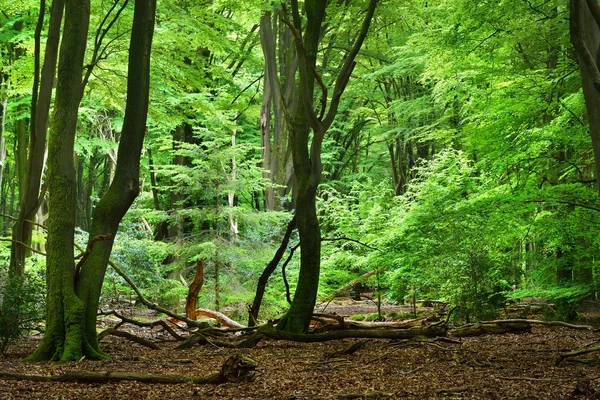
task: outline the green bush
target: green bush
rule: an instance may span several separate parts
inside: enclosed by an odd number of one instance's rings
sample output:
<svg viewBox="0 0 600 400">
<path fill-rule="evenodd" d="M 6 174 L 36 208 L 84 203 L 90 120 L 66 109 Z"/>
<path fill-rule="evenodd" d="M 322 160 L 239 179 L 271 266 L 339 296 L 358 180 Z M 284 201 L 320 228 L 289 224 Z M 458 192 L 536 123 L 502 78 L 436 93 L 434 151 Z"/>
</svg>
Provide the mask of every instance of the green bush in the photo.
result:
<svg viewBox="0 0 600 400">
<path fill-rule="evenodd" d="M 26 333 L 34 329 L 39 329 L 39 323 L 43 319 L 45 306 L 45 296 L 44 285 L 41 279 L 34 275 L 27 274 L 26 276 L 13 278 L 4 280 L 4 285 L 0 287 L 0 355 L 4 356 L 12 343 Z"/>
</svg>

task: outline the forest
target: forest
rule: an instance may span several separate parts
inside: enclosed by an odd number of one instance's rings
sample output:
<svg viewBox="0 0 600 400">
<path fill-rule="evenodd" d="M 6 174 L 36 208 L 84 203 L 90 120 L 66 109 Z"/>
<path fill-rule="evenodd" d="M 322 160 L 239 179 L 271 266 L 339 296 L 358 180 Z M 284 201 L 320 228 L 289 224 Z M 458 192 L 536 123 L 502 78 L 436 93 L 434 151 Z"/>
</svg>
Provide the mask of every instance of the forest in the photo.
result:
<svg viewBox="0 0 600 400">
<path fill-rule="evenodd" d="M 0 399 L 157 398 L 306 399 L 446 398 L 600 398 L 600 123 L 600 5 L 597 0 L 25 0 L 0 0 Z"/>
</svg>

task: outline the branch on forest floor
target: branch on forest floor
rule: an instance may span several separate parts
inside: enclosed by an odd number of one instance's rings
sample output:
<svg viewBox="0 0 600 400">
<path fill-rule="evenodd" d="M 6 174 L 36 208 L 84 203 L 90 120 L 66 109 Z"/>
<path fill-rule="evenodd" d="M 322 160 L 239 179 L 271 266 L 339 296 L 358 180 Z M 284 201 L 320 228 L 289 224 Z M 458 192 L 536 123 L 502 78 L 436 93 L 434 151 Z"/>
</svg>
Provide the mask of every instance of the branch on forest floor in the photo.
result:
<svg viewBox="0 0 600 400">
<path fill-rule="evenodd" d="M 108 328 L 98 334 L 98 340 L 100 341 L 108 335 L 124 338 L 128 340 L 141 345 L 155 350 L 159 349 L 159 346 L 154 343 L 150 341 L 132 334 L 128 332 L 118 330 L 114 328 Z"/>
<path fill-rule="evenodd" d="M 559 365 L 564 359 L 575 357 L 584 354 L 588 354 L 588 353 L 600 351 L 600 346 L 595 346 L 597 347 L 589 347 L 587 348 L 560 353 L 559 354 L 554 360 L 554 365 Z"/>
<path fill-rule="evenodd" d="M 160 326 L 168 332 L 172 336 L 177 340 L 182 341 L 186 339 L 178 334 L 166 321 L 162 320 L 158 320 L 151 322 L 143 322 L 135 320 L 131 318 L 126 317 L 113 310 L 108 312 L 101 312 L 97 315 L 113 315 L 122 320 L 113 328 L 116 329 L 126 323 L 136 326 L 140 327 L 153 328 L 157 326 Z"/>
<path fill-rule="evenodd" d="M 535 324 L 539 325 L 554 326 L 561 326 L 577 330 L 589 330 L 593 331 L 595 329 L 591 326 L 587 325 L 576 325 L 568 323 L 561 321 L 546 321 L 526 319 L 506 319 L 504 320 L 500 320 L 482 321 L 481 324 L 501 324 L 522 323 Z"/>
<path fill-rule="evenodd" d="M 92 371 L 71 371 L 58 375 L 33 375 L 5 372 L 0 372 L 0 379 L 23 380 L 43 382 L 66 382 L 89 383 L 97 383 L 131 381 L 154 384 L 178 384 L 182 383 L 205 384 L 214 384 L 248 382 L 253 381 L 255 377 L 255 371 L 257 366 L 256 362 L 247 356 L 239 355 L 235 355 L 228 358 L 222 365 L 220 372 L 212 374 L 206 377 L 197 378 L 174 375 L 150 374 L 146 373 L 132 372 Z"/>
</svg>

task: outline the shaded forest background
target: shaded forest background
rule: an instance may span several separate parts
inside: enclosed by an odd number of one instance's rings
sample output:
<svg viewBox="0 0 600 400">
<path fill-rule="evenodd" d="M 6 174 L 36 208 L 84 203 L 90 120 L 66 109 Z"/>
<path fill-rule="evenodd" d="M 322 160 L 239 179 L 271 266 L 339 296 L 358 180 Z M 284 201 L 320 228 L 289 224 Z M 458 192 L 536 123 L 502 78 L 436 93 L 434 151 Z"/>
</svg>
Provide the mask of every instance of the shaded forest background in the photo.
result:
<svg viewBox="0 0 600 400">
<path fill-rule="evenodd" d="M 564 1 L 381 1 L 351 73 L 335 119 L 323 139 L 321 183 L 317 193 L 317 210 L 323 239 L 318 299 L 325 299 L 357 279 L 375 291 L 374 301 L 410 302 L 427 297 L 459 306 L 454 316 L 468 321 L 493 317 L 508 299 L 539 298 L 555 304 L 548 317 L 573 320 L 579 302 L 597 293 L 600 210 L 595 160 L 576 49 L 571 45 L 569 4 Z M 204 282 L 197 305 L 226 312 L 236 320 L 246 320 L 258 280 L 280 244 L 296 206 L 290 138 L 291 113 L 298 105 L 298 58 L 285 8 L 260 1 L 158 1 L 152 50 L 150 101 L 141 165 L 140 194 L 122 221 L 111 257 L 151 299 L 171 309 L 182 308 L 199 259 L 204 262 Z M 0 124 L 0 275 L 5 315 L 9 301 L 17 307 L 21 327 L 44 316 L 46 232 L 48 208 L 44 149 L 36 153 L 30 142 L 36 25 L 41 5 L 36 1 L 1 1 L 0 6 L 0 101 L 2 113 Z M 74 153 L 77 192 L 76 243 L 85 249 L 94 208 L 114 178 L 126 102 L 127 56 L 134 4 L 93 0 Z M 357 29 L 369 1 L 330 1 L 318 45 L 316 71 L 322 80 L 315 89 L 316 113 L 333 84 L 358 34 Z M 293 233 L 286 253 L 292 256 L 269 280 L 259 319 L 275 318 L 285 312 L 296 287 L 300 264 L 297 233 Z M 33 185 L 36 192 L 30 237 L 15 243 L 14 223 L 27 206 L 26 193 L 32 182 L 27 167 L 34 159 L 42 166 L 41 182 Z M 100 304 L 136 299 L 130 286 L 109 267 Z M 20 245 L 26 260 L 22 268 L 8 265 Z M 10 268 L 26 279 L 7 284 Z M 46 28 L 39 33 L 46 44 Z"/>
</svg>

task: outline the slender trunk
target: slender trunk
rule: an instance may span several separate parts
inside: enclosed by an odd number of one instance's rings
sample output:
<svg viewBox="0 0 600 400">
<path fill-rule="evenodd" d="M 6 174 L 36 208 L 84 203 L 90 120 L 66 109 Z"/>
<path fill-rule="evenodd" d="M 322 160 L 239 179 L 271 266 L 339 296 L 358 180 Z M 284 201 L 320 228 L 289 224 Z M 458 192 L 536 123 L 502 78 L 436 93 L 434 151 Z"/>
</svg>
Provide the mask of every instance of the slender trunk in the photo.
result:
<svg viewBox="0 0 600 400">
<path fill-rule="evenodd" d="M 276 269 L 288 246 L 291 235 L 296 226 L 296 219 L 294 216 L 290 222 L 289 222 L 285 233 L 281 243 L 274 257 L 264 270 L 259 278 L 255 295 L 251 308 L 249 310 L 249 317 L 248 326 L 255 326 L 257 322 L 259 313 L 267 283 L 269 278 Z"/>
<path fill-rule="evenodd" d="M 125 115 L 119 144 L 116 169 L 112 183 L 94 209 L 87 248 L 90 253 L 86 261 L 81 265 L 76 287 L 77 294 L 84 304 L 84 317 L 85 337 L 95 351 L 100 353 L 96 332 L 96 318 L 102 286 L 108 262 L 116 234 L 121 220 L 139 193 L 139 170 L 141 153 L 145 134 L 149 97 L 150 69 L 150 54 L 154 27 L 156 0 L 137 0 L 135 3 L 133 25 L 129 50 L 127 97 Z"/>
<path fill-rule="evenodd" d="M 43 25 L 43 15 L 41 15 L 36 28 L 36 68 L 34 79 L 30 126 L 29 148 L 27 162 L 26 177 L 22 178 L 22 185 L 19 192 L 21 197 L 19 214 L 13 228 L 10 269 L 12 274 L 19 275 L 23 273 L 25 260 L 27 252 L 26 245 L 30 243 L 32 228 L 30 222 L 34 218 L 40 203 L 39 195 L 43 170 L 45 162 L 46 144 L 46 136 L 58 51 L 61 24 L 65 0 L 54 0 L 50 17 L 45 53 L 44 62 L 39 82 L 37 73 L 40 57 L 39 46 L 41 30 Z M 23 163 L 23 155 L 20 154 L 20 159 Z"/>
</svg>

